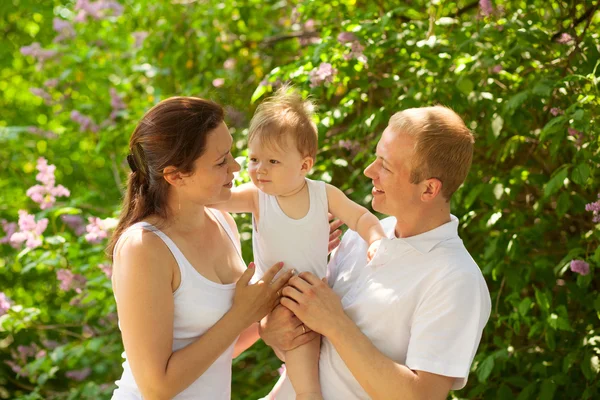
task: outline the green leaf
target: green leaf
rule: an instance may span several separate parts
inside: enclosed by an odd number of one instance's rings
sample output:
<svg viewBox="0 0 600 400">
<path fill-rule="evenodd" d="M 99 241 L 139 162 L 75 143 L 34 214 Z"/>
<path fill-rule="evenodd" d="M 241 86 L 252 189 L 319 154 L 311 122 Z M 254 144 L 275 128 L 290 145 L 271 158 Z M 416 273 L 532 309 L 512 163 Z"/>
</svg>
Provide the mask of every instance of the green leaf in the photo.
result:
<svg viewBox="0 0 600 400">
<path fill-rule="evenodd" d="M 554 396 L 557 386 L 553 381 L 549 380 L 544 380 L 542 383 L 539 398 L 541 400 L 552 400 Z"/>
<path fill-rule="evenodd" d="M 556 211 L 558 216 L 560 217 L 564 216 L 571 206 L 571 198 L 570 194 L 566 191 L 565 191 L 560 194 L 557 203 Z"/>
<path fill-rule="evenodd" d="M 470 79 L 466 78 L 462 79 L 463 78 L 459 79 L 457 83 L 457 87 L 463 94 L 468 95 L 472 92 L 474 88 L 474 84 Z"/>
<path fill-rule="evenodd" d="M 258 85 L 251 97 L 251 104 L 255 103 L 256 101 L 257 100 L 265 94 L 267 90 L 267 87 L 263 85 Z"/>
<path fill-rule="evenodd" d="M 576 165 L 571 174 L 571 179 L 577 184 L 581 186 L 584 186 L 590 176 L 591 171 L 587 164 L 583 163 L 578 165 Z"/>
<path fill-rule="evenodd" d="M 477 368 L 477 375 L 479 382 L 483 383 L 486 382 L 494 367 L 494 363 L 495 363 L 493 355 L 489 355 Z"/>
<path fill-rule="evenodd" d="M 568 177 L 569 165 L 565 164 L 557 169 L 554 173 L 552 177 L 547 183 L 544 188 L 544 196 L 549 197 L 560 189 L 564 186 L 564 180 Z"/>
<path fill-rule="evenodd" d="M 526 316 L 526 315 L 530 309 L 532 304 L 534 303 L 532 301 L 529 297 L 525 297 L 520 303 L 518 307 L 519 314 L 522 316 Z"/>
<path fill-rule="evenodd" d="M 519 93 L 515 95 L 509 100 L 507 102 L 504 107 L 504 113 L 508 115 L 512 115 L 517 108 L 518 108 L 527 100 L 528 96 L 528 92 L 524 91 Z"/>
<path fill-rule="evenodd" d="M 549 349 L 553 352 L 556 348 L 556 344 L 555 331 L 551 329 L 548 329 L 545 334 L 545 339 Z"/>
</svg>

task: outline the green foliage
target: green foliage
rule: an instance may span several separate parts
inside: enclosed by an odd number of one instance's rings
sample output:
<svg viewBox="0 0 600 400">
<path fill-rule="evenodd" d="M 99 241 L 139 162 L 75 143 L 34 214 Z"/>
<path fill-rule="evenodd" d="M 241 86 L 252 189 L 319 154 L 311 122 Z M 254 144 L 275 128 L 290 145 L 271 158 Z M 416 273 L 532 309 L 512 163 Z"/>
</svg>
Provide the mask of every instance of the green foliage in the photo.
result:
<svg viewBox="0 0 600 400">
<path fill-rule="evenodd" d="M 492 316 L 485 330 L 467 387 L 451 396 L 472 399 L 510 399 L 594 398 L 600 396 L 600 303 L 597 268 L 600 264 L 599 229 L 586 205 L 598 201 L 598 139 L 600 43 L 598 1 L 536 1 L 498 2 L 490 15 L 483 15 L 478 1 L 392 3 L 338 0 L 334 2 L 184 1 L 122 0 L 124 12 L 79 21 L 74 1 L 15 0 L 0 3 L 0 29 L 4 37 L 0 52 L 0 219 L 17 222 L 19 209 L 49 220 L 38 247 L 0 245 L 0 288 L 13 306 L 0 319 L 0 398 L 31 399 L 108 399 L 119 375 L 122 349 L 104 248 L 106 239 L 91 244 L 77 225 L 65 223 L 65 215 L 100 218 L 103 232 L 117 215 L 127 169 L 128 137 L 144 112 L 163 98 L 175 95 L 205 96 L 228 106 L 228 123 L 235 138 L 236 156 L 245 157 L 246 130 L 254 105 L 287 80 L 317 102 L 320 151 L 313 177 L 334 183 L 361 204 L 369 205 L 371 184 L 361 173 L 372 158 L 374 145 L 392 114 L 402 109 L 440 103 L 453 108 L 476 134 L 476 150 L 470 176 L 452 199 L 453 213 L 460 217 L 463 241 L 484 272 L 492 297 Z M 261 342 L 234 361 L 233 398 L 257 398 L 268 392 L 280 364 Z M 70 196 L 43 210 L 25 194 L 36 182 L 36 161 L 40 156 L 56 167 L 56 183 L 70 189 Z M 34 42 L 57 52 L 43 63 L 19 50 Z M 73 32 L 63 31 L 64 39 L 55 42 L 54 18 L 72 22 Z M 569 268 L 572 260 L 585 260 L 591 271 L 581 276 Z M 248 239 L 250 228 L 248 216 L 237 216 L 242 238 Z M 243 242 L 244 257 L 251 260 L 251 244 Z M 64 276 L 73 280 L 64 287 Z"/>
</svg>

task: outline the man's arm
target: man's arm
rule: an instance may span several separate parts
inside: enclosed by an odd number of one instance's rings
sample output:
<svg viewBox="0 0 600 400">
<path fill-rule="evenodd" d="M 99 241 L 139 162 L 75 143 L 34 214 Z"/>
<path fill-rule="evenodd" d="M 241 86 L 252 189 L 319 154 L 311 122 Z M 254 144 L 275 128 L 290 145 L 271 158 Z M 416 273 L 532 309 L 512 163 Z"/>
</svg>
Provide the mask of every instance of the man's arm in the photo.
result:
<svg viewBox="0 0 600 400">
<path fill-rule="evenodd" d="M 399 398 L 410 400 L 417 399 L 446 399 L 455 378 L 421 371 L 413 371 L 404 365 L 398 364 L 381 353 L 344 312 L 339 298 L 325 283 L 310 273 L 303 273 L 298 277 L 293 277 L 283 291 L 282 305 L 289 309 L 310 328 L 322 334 L 328 338 L 358 382 L 372 399 L 389 399 L 392 392 Z"/>
<path fill-rule="evenodd" d="M 253 183 L 249 182 L 232 189 L 230 198 L 226 201 L 221 202 L 209 205 L 208 207 L 220 210 L 220 211 L 238 213 L 251 213 L 256 214 L 258 210 L 258 190 Z"/>
</svg>

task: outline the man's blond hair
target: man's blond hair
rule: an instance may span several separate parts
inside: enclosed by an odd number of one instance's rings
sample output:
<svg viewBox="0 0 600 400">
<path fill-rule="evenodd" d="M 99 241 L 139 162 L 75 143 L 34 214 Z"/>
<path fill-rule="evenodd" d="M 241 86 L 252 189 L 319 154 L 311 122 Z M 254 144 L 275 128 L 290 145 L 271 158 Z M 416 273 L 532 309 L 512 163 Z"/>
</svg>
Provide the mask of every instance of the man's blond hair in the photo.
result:
<svg viewBox="0 0 600 400">
<path fill-rule="evenodd" d="M 262 144 L 269 146 L 275 145 L 284 150 L 289 136 L 292 140 L 297 149 L 303 157 L 309 156 L 315 160 L 318 147 L 318 133 L 316 125 L 312 119 L 314 106 L 311 101 L 303 99 L 299 93 L 288 86 L 283 86 L 274 95 L 259 105 L 250 123 L 248 141 L 249 145 L 256 137 L 260 138 Z"/>
<path fill-rule="evenodd" d="M 395 132 L 401 132 L 406 133 L 414 137 L 415 141 L 410 178 L 411 183 L 418 183 L 429 178 L 438 178 L 442 183 L 442 195 L 448 201 L 467 177 L 473 159 L 474 137 L 461 118 L 452 110 L 443 106 L 415 108 L 404 110 L 393 115 L 389 124 Z"/>
</svg>

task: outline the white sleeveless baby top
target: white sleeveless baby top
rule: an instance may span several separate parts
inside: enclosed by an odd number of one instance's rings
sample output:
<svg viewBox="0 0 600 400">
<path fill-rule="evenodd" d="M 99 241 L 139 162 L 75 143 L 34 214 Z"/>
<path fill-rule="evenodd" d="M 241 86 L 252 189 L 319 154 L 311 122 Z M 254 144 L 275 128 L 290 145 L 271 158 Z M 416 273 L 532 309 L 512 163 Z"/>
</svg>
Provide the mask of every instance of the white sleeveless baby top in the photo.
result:
<svg viewBox="0 0 600 400">
<path fill-rule="evenodd" d="M 293 268 L 298 272 L 310 271 L 320 278 L 326 277 L 327 263 L 329 230 L 328 215 L 328 203 L 325 182 L 306 179 L 309 194 L 310 204 L 308 213 L 301 219 L 293 219 L 287 216 L 280 207 L 276 197 L 265 193 L 259 190 L 259 215 L 258 224 L 253 217 L 253 252 L 257 270 L 254 279 L 261 277 L 271 266 L 280 261 L 284 262 L 284 270 Z"/>
<path fill-rule="evenodd" d="M 194 268 L 175 244 L 168 236 L 147 222 L 140 222 L 131 226 L 121 235 L 120 240 L 135 229 L 145 229 L 153 232 L 166 244 L 176 260 L 181 274 L 181 284 L 173 294 L 174 304 L 173 339 L 173 351 L 179 350 L 193 342 L 210 328 L 231 308 L 235 289 L 235 283 L 227 284 L 220 284 L 207 279 Z M 197 380 L 173 398 L 176 400 L 231 400 L 231 370 L 234 345 L 232 344 Z M 115 382 L 118 387 L 113 394 L 112 400 L 141 400 L 142 396 L 135 381 L 125 353 L 122 354 L 125 359 L 122 378 Z M 230 238 L 241 259 L 241 250 L 230 227 L 221 212 L 210 210 Z"/>
</svg>

